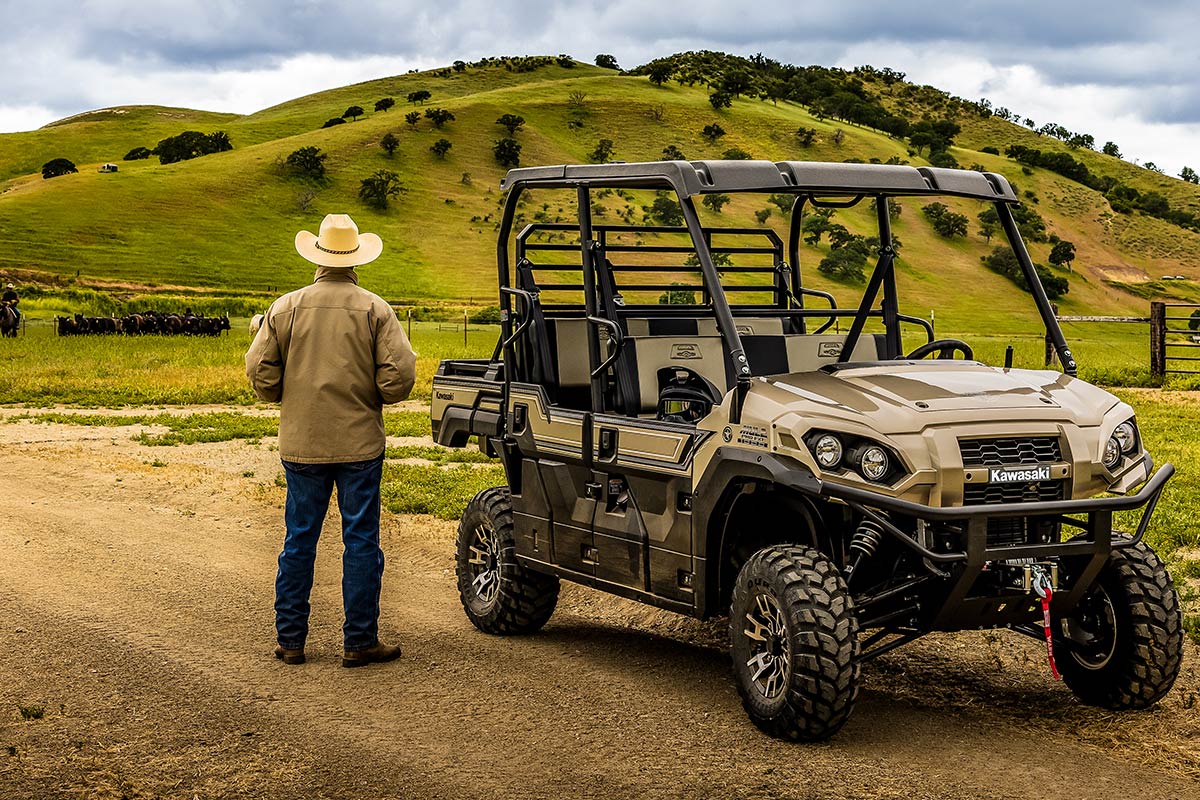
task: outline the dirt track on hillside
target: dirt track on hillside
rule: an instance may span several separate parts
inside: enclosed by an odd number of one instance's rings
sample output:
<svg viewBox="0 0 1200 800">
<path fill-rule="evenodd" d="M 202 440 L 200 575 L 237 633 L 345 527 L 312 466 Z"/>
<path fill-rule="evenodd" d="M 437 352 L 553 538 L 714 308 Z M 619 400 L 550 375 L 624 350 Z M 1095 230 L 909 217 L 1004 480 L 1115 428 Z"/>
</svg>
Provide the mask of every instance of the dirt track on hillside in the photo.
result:
<svg viewBox="0 0 1200 800">
<path fill-rule="evenodd" d="M 502 640 L 475 632 L 462 613 L 454 589 L 451 524 L 426 518 L 387 517 L 382 539 L 389 562 L 384 581 L 382 634 L 406 648 L 401 662 L 355 670 L 340 669 L 340 566 L 335 519 L 319 556 L 308 664 L 290 668 L 271 658 L 274 561 L 282 538 L 277 456 L 266 441 L 152 449 L 130 441 L 131 429 L 40 425 L 21 421 L 0 428 L 0 798 L 443 798 L 873 797 L 920 798 L 1200 798 L 1200 652 L 1190 644 L 1183 675 L 1173 695 L 1149 713 L 1113 715 L 1082 707 L 1048 675 L 1037 644 L 1006 633 L 934 637 L 865 666 L 863 691 L 851 722 L 832 743 L 794 746 L 763 737 L 745 719 L 733 687 L 720 624 L 703 624 L 577 588 L 567 588 L 553 620 L 540 635 Z M 24 720 L 18 707 L 44 706 L 44 718 Z"/>
</svg>

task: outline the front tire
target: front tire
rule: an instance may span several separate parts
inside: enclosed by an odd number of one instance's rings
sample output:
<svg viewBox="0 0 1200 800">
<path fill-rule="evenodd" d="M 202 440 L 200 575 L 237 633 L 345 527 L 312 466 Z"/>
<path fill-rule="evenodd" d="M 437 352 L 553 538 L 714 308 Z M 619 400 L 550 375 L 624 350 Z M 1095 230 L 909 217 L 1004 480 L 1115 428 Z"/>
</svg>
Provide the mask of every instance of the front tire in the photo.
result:
<svg viewBox="0 0 1200 800">
<path fill-rule="evenodd" d="M 742 567 L 734 588 L 730 614 L 731 652 L 734 672 L 744 708 L 755 725 L 773 737 L 813 743 L 833 736 L 847 721 L 858 693 L 859 675 L 857 625 L 852 600 L 837 565 L 815 549 L 798 546 L 774 546 L 757 551 Z"/>
<path fill-rule="evenodd" d="M 461 519 L 456 542 L 456 573 L 460 599 L 468 617 L 479 630 L 496 635 L 515 635 L 535 632 L 547 622 L 555 609 L 560 587 L 557 577 L 529 570 L 516 560 L 512 510 L 509 489 L 504 486 L 485 490 L 476 495 L 468 505 Z"/>
<path fill-rule="evenodd" d="M 1056 621 L 1055 658 L 1064 681 L 1083 703 L 1114 710 L 1144 709 L 1156 703 L 1169 692 L 1178 674 L 1182 658 L 1183 630 L 1178 598 L 1165 565 L 1148 545 L 1141 543 L 1121 549 L 1115 549 L 1097 579 L 1076 608 Z"/>
</svg>

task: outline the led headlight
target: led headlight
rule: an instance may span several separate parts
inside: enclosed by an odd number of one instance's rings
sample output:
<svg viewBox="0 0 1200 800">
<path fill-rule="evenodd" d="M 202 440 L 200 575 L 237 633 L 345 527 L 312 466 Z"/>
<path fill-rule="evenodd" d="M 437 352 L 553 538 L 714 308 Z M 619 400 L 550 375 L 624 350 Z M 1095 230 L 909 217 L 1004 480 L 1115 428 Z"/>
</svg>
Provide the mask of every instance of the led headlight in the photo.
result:
<svg viewBox="0 0 1200 800">
<path fill-rule="evenodd" d="M 1121 456 L 1121 446 L 1115 434 L 1108 439 L 1105 445 L 1102 459 L 1105 467 L 1111 470 L 1119 463 Z"/>
<path fill-rule="evenodd" d="M 1119 424 L 1114 430 L 1113 437 L 1117 442 L 1119 446 L 1120 452 L 1126 455 L 1133 453 L 1137 445 L 1137 440 L 1136 429 L 1132 420 Z"/>
<path fill-rule="evenodd" d="M 859 465 L 863 475 L 870 480 L 879 481 L 887 475 L 890 469 L 890 460 L 887 453 L 883 448 L 876 446 L 869 446 L 862 452 Z"/>
<path fill-rule="evenodd" d="M 839 439 L 831 434 L 824 434 L 818 438 L 813 447 L 815 457 L 820 466 L 827 469 L 835 468 L 840 462 L 843 454 L 843 447 Z"/>
</svg>

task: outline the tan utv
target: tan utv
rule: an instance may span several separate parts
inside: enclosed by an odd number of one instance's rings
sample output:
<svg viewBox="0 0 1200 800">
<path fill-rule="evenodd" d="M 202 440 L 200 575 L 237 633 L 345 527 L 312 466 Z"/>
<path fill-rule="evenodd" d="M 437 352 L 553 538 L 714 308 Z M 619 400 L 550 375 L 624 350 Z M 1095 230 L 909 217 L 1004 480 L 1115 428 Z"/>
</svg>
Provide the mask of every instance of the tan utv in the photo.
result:
<svg viewBox="0 0 1200 800">
<path fill-rule="evenodd" d="M 1004 627 L 1042 641 L 1067 686 L 1084 702 L 1112 709 L 1147 708 L 1167 694 L 1181 665 L 1181 615 L 1170 575 L 1142 537 L 1173 466 L 1152 467 L 1130 406 L 1082 380 L 1012 215 L 1019 198 L 1000 174 L 907 166 L 747 161 L 700 161 L 534 167 L 509 171 L 497 250 L 502 334 L 491 359 L 443 361 L 433 384 L 432 423 L 435 440 L 457 448 L 474 437 L 504 464 L 508 483 L 477 495 L 463 514 L 457 540 L 457 582 L 468 619 L 484 632 L 503 635 L 536 632 L 553 614 L 562 578 L 697 618 L 728 615 L 733 668 L 745 710 L 759 729 L 799 742 L 828 739 L 847 721 L 859 690 L 861 663 L 930 632 Z M 900 312 L 888 202 L 900 198 L 965 198 L 993 205 L 1064 372 L 1017 369 L 978 362 L 968 341 L 935 337 L 932 323 Z M 805 210 L 854 207 L 876 227 L 876 259 L 856 308 L 838 308 L 831 295 L 803 287 L 798 265 Z M 772 228 L 706 228 L 695 206 L 707 194 L 792 196 L 787 248 Z M 650 212 L 675 224 L 632 224 L 634 192 L 655 193 Z M 594 224 L 600 206 L 625 202 L 624 225 Z M 1141 509 L 1131 535 L 1112 530 L 1113 512 Z"/>
</svg>

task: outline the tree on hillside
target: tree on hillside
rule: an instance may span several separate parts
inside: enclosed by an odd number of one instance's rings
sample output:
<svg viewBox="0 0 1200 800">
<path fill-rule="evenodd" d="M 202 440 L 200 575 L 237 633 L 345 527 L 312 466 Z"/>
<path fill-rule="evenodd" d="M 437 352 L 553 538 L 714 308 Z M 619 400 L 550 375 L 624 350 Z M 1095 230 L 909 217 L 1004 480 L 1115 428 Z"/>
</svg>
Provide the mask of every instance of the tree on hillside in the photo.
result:
<svg viewBox="0 0 1200 800">
<path fill-rule="evenodd" d="M 743 149 L 735 147 L 725 150 L 722 154 L 722 158 L 729 160 L 749 160 L 753 158 L 751 154 Z"/>
<path fill-rule="evenodd" d="M 664 160 L 687 160 L 682 152 L 675 144 L 671 144 L 662 149 L 662 156 Z"/>
<path fill-rule="evenodd" d="M 362 179 L 358 194 L 359 198 L 372 207 L 384 211 L 388 206 L 391 199 L 398 197 L 407 190 L 396 173 L 388 170 L 378 170 L 368 178 Z"/>
<path fill-rule="evenodd" d="M 393 133 L 389 132 L 380 140 L 380 145 L 388 157 L 393 157 L 396 150 L 400 144 L 399 140 Z"/>
<path fill-rule="evenodd" d="M 352 121 L 356 121 L 357 118 L 365 113 L 364 109 L 360 106 L 356 105 L 352 105 L 346 109 L 342 116 L 344 118 L 350 117 Z"/>
<path fill-rule="evenodd" d="M 406 113 L 405 118 L 406 123 L 411 127 L 416 128 L 416 127 L 422 115 L 417 111 L 414 111 Z"/>
<path fill-rule="evenodd" d="M 493 148 L 494 157 L 499 164 L 504 167 L 510 168 L 518 166 L 520 162 L 521 145 L 514 138 L 506 137 L 495 142 Z"/>
<path fill-rule="evenodd" d="M 787 217 L 790 213 L 794 205 L 795 199 L 793 195 L 782 193 L 773 193 L 768 198 L 769 203 L 776 206 L 782 216 Z"/>
<path fill-rule="evenodd" d="M 385 112 L 395 105 L 395 100 L 390 97 L 387 97 L 377 100 L 374 106 L 374 110 L 377 112 Z"/>
<path fill-rule="evenodd" d="M 998 233 L 998 223 L 981 221 L 978 234 L 984 238 L 986 242 L 990 244 L 990 239 Z"/>
<path fill-rule="evenodd" d="M 123 160 L 129 161 L 147 159 L 152 155 L 152 150 L 143 146 L 132 148 L 128 153 L 126 153 Z"/>
<path fill-rule="evenodd" d="M 426 90 L 417 90 L 407 94 L 406 98 L 408 102 L 415 104 L 422 104 L 431 98 L 431 93 Z"/>
<path fill-rule="evenodd" d="M 801 147 L 809 148 L 813 143 L 817 133 L 816 129 L 813 128 L 799 127 L 795 133 L 797 140 Z"/>
<path fill-rule="evenodd" d="M 1025 291 L 1030 291 L 1030 286 L 1016 256 L 1009 247 L 997 247 L 988 255 L 981 257 L 981 261 L 990 269 L 1006 276 Z M 1035 263 L 1035 270 L 1049 298 L 1054 299 L 1069 293 L 1069 281 L 1064 277 L 1055 275 L 1042 265 Z"/>
<path fill-rule="evenodd" d="M 651 220 L 655 220 L 660 224 L 666 226 L 681 226 L 684 221 L 682 210 L 674 195 L 663 191 L 657 191 L 654 200 L 650 206 L 643 209 Z"/>
<path fill-rule="evenodd" d="M 425 111 L 424 116 L 431 120 L 435 128 L 440 129 L 447 123 L 455 120 L 455 115 L 451 112 L 442 108 L 432 108 Z"/>
<path fill-rule="evenodd" d="M 452 64 L 452 70 L 457 73 L 462 73 L 467 69 L 467 65 L 465 61 L 461 60 L 455 60 Z"/>
<path fill-rule="evenodd" d="M 1189 183 L 1196 184 L 1200 183 L 1200 177 L 1190 166 L 1184 166 L 1179 174 L 1180 179 Z"/>
<path fill-rule="evenodd" d="M 227 135 L 219 131 L 208 135 L 197 131 L 186 131 L 178 135 L 161 140 L 152 152 L 159 157 L 160 163 L 168 164 L 190 159 L 213 153 L 231 150 L 232 145 Z"/>
<path fill-rule="evenodd" d="M 1121 154 L 1118 146 L 1113 141 L 1108 141 L 1103 146 L 1101 152 L 1106 155 L 1121 158 Z"/>
<path fill-rule="evenodd" d="M 77 173 L 78 170 L 75 164 L 66 158 L 55 158 L 43 164 L 41 170 L 43 179 L 48 179 L 72 173 Z"/>
<path fill-rule="evenodd" d="M 297 177 L 317 181 L 323 180 L 326 172 L 324 162 L 328 156 L 317 147 L 313 146 L 306 146 L 298 149 L 289 154 L 285 160 L 285 166 L 287 173 L 293 177 Z"/>
<path fill-rule="evenodd" d="M 591 163 L 606 163 L 611 159 L 614 152 L 614 144 L 611 139 L 603 138 L 598 142 L 596 147 L 589 156 Z"/>
<path fill-rule="evenodd" d="M 514 136 L 525 125 L 525 119 L 517 114 L 507 113 L 496 119 L 496 124 L 500 125 L 506 129 L 510 137 Z"/>
<path fill-rule="evenodd" d="M 700 133 L 710 144 L 715 142 L 721 137 L 727 133 L 719 124 L 713 123 L 705 126 Z"/>
<path fill-rule="evenodd" d="M 718 90 L 709 95 L 709 101 L 714 110 L 719 111 L 724 108 L 728 108 L 732 106 L 733 97 L 731 94 L 722 90 Z"/>
<path fill-rule="evenodd" d="M 1071 266 L 1076 254 L 1075 247 L 1071 241 L 1061 239 L 1054 243 L 1048 258 L 1051 264 L 1058 265 L 1065 265 L 1068 271 L 1073 271 Z"/>
<path fill-rule="evenodd" d="M 861 283 L 864 279 L 864 266 L 867 260 L 867 255 L 858 247 L 844 247 L 833 250 L 818 263 L 818 271 L 835 280 L 851 283 Z"/>
<path fill-rule="evenodd" d="M 322 125 L 322 129 L 329 128 L 338 125 L 345 124 L 346 120 L 342 118 L 338 117 L 339 118 L 332 118 L 328 120 Z"/>
<path fill-rule="evenodd" d="M 620 68 L 615 57 L 610 54 L 598 54 L 595 58 L 595 62 L 596 66 L 607 69 L 615 70 L 619 70 Z"/>
<path fill-rule="evenodd" d="M 446 155 L 452 147 L 452 143 L 447 139 L 441 138 L 434 143 L 429 149 L 440 159 L 444 159 Z"/>
<path fill-rule="evenodd" d="M 653 62 L 649 65 L 649 69 L 647 73 L 649 81 L 655 85 L 660 87 L 669 80 L 674 72 L 674 68 L 669 60 L 661 59 Z"/>
<path fill-rule="evenodd" d="M 568 54 L 561 54 L 556 57 L 555 61 L 559 67 L 571 69 L 575 67 L 575 60 Z"/>
<path fill-rule="evenodd" d="M 658 300 L 658 304 L 667 305 L 696 305 L 696 296 L 694 291 L 686 288 L 688 284 L 676 281 L 673 281 L 670 285 L 672 288 L 660 295 Z"/>
<path fill-rule="evenodd" d="M 703 195 L 702 203 L 703 205 L 714 212 L 721 215 L 723 207 L 731 201 L 731 197 L 726 194 L 715 193 Z"/>
</svg>

